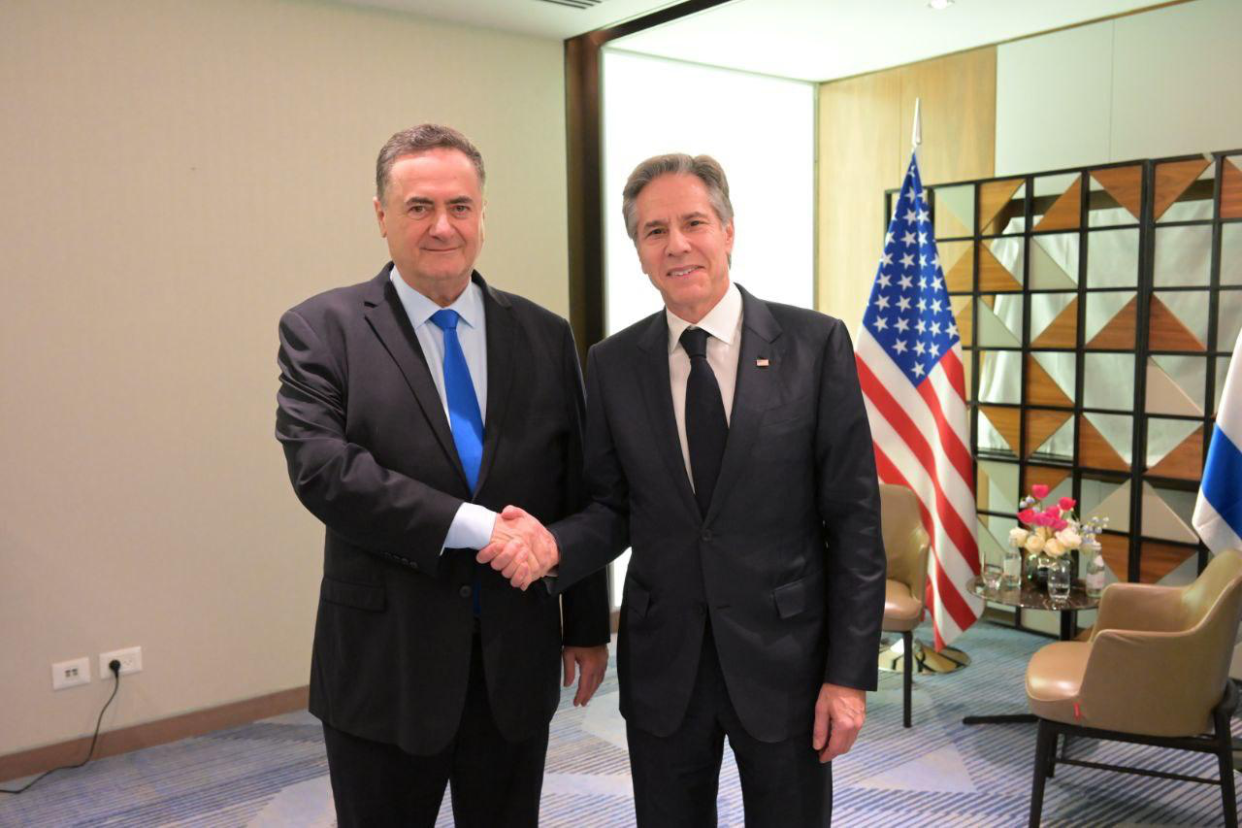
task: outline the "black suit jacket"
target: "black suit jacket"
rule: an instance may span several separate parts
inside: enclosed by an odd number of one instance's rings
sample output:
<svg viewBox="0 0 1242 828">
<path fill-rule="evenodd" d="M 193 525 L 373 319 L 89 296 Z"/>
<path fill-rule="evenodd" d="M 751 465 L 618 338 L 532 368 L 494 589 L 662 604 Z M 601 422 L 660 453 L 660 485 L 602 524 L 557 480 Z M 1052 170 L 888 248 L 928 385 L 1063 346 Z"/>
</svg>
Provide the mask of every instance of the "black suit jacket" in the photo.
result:
<svg viewBox="0 0 1242 828">
<path fill-rule="evenodd" d="M 622 712 L 633 725 L 662 737 L 677 730 L 692 692 L 707 615 L 731 700 L 748 733 L 765 742 L 810 736 L 815 698 L 823 682 L 874 690 L 885 587 L 885 566 L 872 442 L 848 335 L 840 321 L 812 311 L 758 300 L 743 290 L 743 328 L 736 388 L 725 455 L 709 512 L 701 518 L 684 465 L 673 412 L 668 363 L 668 326 L 663 310 L 591 348 L 588 364 L 587 472 L 592 501 L 587 509 L 553 527 L 562 551 L 558 582 L 561 589 L 596 571 L 630 543 L 633 549 L 625 584 L 618 651 Z"/>
<path fill-rule="evenodd" d="M 407 315 L 389 278 L 391 263 L 369 282 L 321 293 L 285 313 L 280 322 L 280 380 L 276 434 L 283 445 L 293 486 L 302 503 L 326 525 L 324 572 L 312 656 L 309 710 L 335 728 L 417 754 L 438 753 L 455 734 L 466 694 L 474 620 L 470 585 L 476 569 L 481 573 L 481 632 L 485 673 L 495 720 L 508 740 L 525 739 L 549 721 L 558 703 L 563 602 L 564 644 L 585 646 L 608 643 L 608 587 L 602 573 L 586 579 L 558 599 L 542 587 L 518 592 L 491 569 L 474 563 L 474 551 L 440 549 L 461 502 L 472 501 L 496 509 L 515 503 L 547 523 L 571 514 L 582 505 L 582 383 L 572 334 L 566 321 L 522 298 L 488 287 L 475 272 L 485 298 L 488 389 L 484 450 L 476 495 L 471 496 L 440 398 Z"/>
</svg>

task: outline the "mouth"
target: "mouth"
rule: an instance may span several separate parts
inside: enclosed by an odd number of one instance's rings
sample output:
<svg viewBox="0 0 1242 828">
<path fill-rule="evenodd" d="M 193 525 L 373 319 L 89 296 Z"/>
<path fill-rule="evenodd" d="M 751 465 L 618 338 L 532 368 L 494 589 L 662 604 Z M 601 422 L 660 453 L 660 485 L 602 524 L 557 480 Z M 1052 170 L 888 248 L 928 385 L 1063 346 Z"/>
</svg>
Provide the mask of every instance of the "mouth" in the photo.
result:
<svg viewBox="0 0 1242 828">
<path fill-rule="evenodd" d="M 676 268 L 666 271 L 666 276 L 675 279 L 683 278 L 703 269 L 700 265 L 693 265 L 679 268 Z"/>
</svg>

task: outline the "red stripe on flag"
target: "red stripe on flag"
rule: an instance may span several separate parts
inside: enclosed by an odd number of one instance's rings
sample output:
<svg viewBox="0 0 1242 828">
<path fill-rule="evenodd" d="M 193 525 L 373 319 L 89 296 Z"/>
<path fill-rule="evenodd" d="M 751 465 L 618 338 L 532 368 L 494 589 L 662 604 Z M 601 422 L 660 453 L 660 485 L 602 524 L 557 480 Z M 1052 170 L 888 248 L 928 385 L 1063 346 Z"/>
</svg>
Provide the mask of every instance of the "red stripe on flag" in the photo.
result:
<svg viewBox="0 0 1242 828">
<path fill-rule="evenodd" d="M 971 555 L 977 559 L 977 547 L 975 539 L 959 514 L 950 504 L 941 487 L 933 452 L 921 433 L 902 407 L 889 394 L 864 361 L 857 359 L 859 378 L 863 392 L 903 440 L 927 473 L 934 487 L 936 512 L 950 538 L 969 564 Z"/>
<path fill-rule="evenodd" d="M 940 364 L 944 370 L 951 386 L 965 404 L 966 394 L 963 366 L 955 350 L 951 349 L 941 359 Z"/>
<path fill-rule="evenodd" d="M 936 571 L 936 580 L 932 584 L 932 588 L 939 596 L 942 603 L 959 628 L 963 630 L 972 625 L 977 617 L 972 608 L 968 605 L 943 567 L 937 566 Z M 900 485 L 913 490 L 915 489 L 877 444 L 874 448 L 878 475 L 883 482 Z M 932 517 L 920 498 L 918 502 L 923 524 L 930 537 L 935 538 L 935 533 Z M 943 645 L 938 629 L 936 633 L 937 638 L 936 647 L 940 649 Z"/>
<path fill-rule="evenodd" d="M 955 432 L 947 421 L 936 392 L 930 381 L 924 381 L 915 386 L 925 402 L 935 422 L 940 441 L 950 461 L 968 487 L 972 487 L 973 470 L 969 452 L 962 442 L 961 437 Z"/>
</svg>

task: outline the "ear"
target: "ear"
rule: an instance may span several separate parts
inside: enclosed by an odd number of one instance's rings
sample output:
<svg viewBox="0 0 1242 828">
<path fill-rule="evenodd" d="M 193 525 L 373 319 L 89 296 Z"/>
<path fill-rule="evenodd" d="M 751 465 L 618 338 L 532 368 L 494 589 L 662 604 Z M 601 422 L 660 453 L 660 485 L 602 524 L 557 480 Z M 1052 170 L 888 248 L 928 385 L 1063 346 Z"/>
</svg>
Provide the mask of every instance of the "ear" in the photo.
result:
<svg viewBox="0 0 1242 828">
<path fill-rule="evenodd" d="M 725 245 L 726 253 L 731 254 L 734 242 L 734 222 L 731 220 L 724 229 L 726 243 Z"/>
<path fill-rule="evenodd" d="M 377 196 L 373 198 L 373 205 L 375 210 L 376 216 L 380 231 L 381 237 L 386 238 L 386 227 L 384 221 L 385 213 L 380 199 Z"/>
</svg>

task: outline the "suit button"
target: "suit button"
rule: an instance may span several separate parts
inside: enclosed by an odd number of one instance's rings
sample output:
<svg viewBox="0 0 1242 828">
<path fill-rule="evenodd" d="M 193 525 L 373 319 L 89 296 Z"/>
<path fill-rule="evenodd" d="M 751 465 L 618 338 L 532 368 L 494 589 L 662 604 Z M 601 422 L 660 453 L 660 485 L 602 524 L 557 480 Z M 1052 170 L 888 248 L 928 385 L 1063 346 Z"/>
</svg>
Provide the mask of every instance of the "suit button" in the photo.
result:
<svg viewBox="0 0 1242 828">
<path fill-rule="evenodd" d="M 710 529 L 706 529 L 702 531 L 701 538 L 703 542 L 709 542 L 713 539 L 713 535 Z"/>
<path fill-rule="evenodd" d="M 417 571 L 419 568 L 418 564 L 416 563 L 411 562 L 410 565 L 411 566 L 413 570 Z"/>
<path fill-rule="evenodd" d="M 460 597 L 465 598 L 470 598 L 472 595 L 472 587 L 469 585 L 464 585 L 460 587 L 459 592 Z"/>
</svg>

